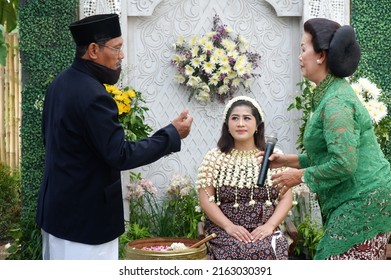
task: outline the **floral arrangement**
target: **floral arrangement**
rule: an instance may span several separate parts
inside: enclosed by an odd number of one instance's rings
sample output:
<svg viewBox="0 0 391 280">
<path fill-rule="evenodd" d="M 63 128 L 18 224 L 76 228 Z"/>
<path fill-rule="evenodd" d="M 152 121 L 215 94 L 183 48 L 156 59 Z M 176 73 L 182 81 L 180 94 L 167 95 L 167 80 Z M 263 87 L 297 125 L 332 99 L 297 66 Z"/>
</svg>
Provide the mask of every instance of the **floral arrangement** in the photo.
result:
<svg viewBox="0 0 391 280">
<path fill-rule="evenodd" d="M 158 227 L 161 211 L 157 197 L 158 191 L 157 189 L 150 180 L 141 178 L 141 173 L 130 173 L 131 178 L 130 182 L 127 186 L 128 190 L 126 197 L 129 201 L 129 212 L 130 214 L 128 224 L 137 224 L 141 228 L 146 228 L 150 235 L 158 235 Z"/>
<path fill-rule="evenodd" d="M 144 113 L 148 111 L 147 107 L 141 105 L 145 102 L 141 95 L 141 92 L 135 90 L 127 87 L 122 90 L 114 85 L 109 85 L 105 84 L 106 89 L 114 99 L 117 105 L 118 109 L 119 121 L 124 128 L 125 136 L 126 140 L 131 141 L 135 141 L 140 140 L 149 136 L 149 133 L 153 130 L 150 126 L 145 123 Z"/>
<path fill-rule="evenodd" d="M 178 175 L 173 176 L 162 198 L 158 199 L 158 193 L 157 189 L 150 180 L 142 178 L 140 173 L 131 173 L 131 178 L 130 182 L 127 186 L 128 192 L 126 197 L 129 201 L 129 219 L 127 222 L 127 229 L 120 239 L 122 246 L 126 243 L 135 239 L 146 237 L 178 237 L 197 238 L 197 223 L 201 221 L 202 215 L 198 200 L 198 193 L 189 178 Z"/>
<path fill-rule="evenodd" d="M 175 236 L 191 238 L 197 238 L 197 224 L 201 221 L 203 214 L 199 205 L 198 192 L 189 177 L 183 177 L 179 175 L 174 175 L 172 178 L 170 183 L 166 190 L 164 198 L 162 202 L 163 212 L 162 221 L 165 225 L 161 229 L 161 236 Z"/>
<path fill-rule="evenodd" d="M 391 127 L 391 117 L 387 117 L 388 114 L 387 107 L 380 99 L 382 96 L 382 91 L 376 84 L 372 82 L 367 78 L 360 78 L 355 81 L 351 81 L 351 85 L 360 100 L 368 111 L 373 123 L 375 132 L 380 145 L 384 146 L 387 141 L 389 141 L 389 135 Z"/>
<path fill-rule="evenodd" d="M 235 35 L 232 29 L 222 23 L 218 15 L 215 15 L 213 19 L 213 26 L 210 32 L 203 36 L 194 36 L 187 42 L 183 36 L 179 36 L 174 46 L 177 53 L 172 57 L 172 63 L 176 68 L 178 72 L 174 79 L 180 84 L 190 88 L 190 92 L 189 101 L 193 96 L 200 101 L 210 101 L 217 99 L 222 102 L 228 98 L 231 98 L 241 85 L 248 90 L 253 78 L 258 75 L 252 72 L 259 66 L 260 55 L 249 51 L 249 44 L 246 39 L 239 35 Z"/>
<path fill-rule="evenodd" d="M 357 95 L 360 100 L 367 109 L 374 123 L 377 124 L 385 117 L 387 116 L 387 106 L 382 102 L 378 100 L 381 95 L 381 91 L 376 84 L 372 83 L 369 79 L 365 78 L 359 78 L 356 82 L 352 82 L 351 85 L 353 89 Z"/>
</svg>

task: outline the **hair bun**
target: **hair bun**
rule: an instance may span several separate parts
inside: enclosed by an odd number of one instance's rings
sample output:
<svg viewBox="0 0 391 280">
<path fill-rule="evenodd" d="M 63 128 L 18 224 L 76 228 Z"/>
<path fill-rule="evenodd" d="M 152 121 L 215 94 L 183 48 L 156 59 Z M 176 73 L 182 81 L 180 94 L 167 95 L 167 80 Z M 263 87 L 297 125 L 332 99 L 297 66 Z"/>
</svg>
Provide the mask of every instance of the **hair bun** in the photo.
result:
<svg viewBox="0 0 391 280">
<path fill-rule="evenodd" d="M 347 77 L 352 75 L 356 70 L 358 66 L 360 59 L 361 54 L 360 47 L 355 37 L 355 30 L 350 26 L 346 25 L 337 29 L 330 43 L 328 54 L 328 60 L 327 60 L 330 71 L 336 76 L 341 77 Z"/>
</svg>

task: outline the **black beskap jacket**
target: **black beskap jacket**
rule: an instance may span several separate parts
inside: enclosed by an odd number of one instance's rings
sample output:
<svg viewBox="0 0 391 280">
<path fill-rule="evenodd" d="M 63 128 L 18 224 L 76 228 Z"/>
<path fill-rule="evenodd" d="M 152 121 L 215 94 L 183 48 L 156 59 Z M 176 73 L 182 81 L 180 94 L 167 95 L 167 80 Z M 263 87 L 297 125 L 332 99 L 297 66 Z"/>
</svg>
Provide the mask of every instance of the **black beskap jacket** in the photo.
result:
<svg viewBox="0 0 391 280">
<path fill-rule="evenodd" d="M 134 168 L 151 163 L 168 154 L 179 151 L 181 146 L 180 136 L 173 125 L 169 125 L 161 129 L 149 138 L 138 142 L 128 142 L 124 140 L 124 132 L 118 121 L 118 112 L 116 103 L 104 87 L 86 68 L 81 59 L 75 59 L 72 66 L 62 71 L 48 88 L 46 94 L 43 112 L 42 129 L 43 140 L 45 147 L 45 166 L 43 182 L 39 194 L 36 221 L 39 226 L 47 232 L 59 238 L 87 244 L 101 244 L 115 239 L 124 232 L 123 202 L 120 175 L 120 171 Z"/>
</svg>

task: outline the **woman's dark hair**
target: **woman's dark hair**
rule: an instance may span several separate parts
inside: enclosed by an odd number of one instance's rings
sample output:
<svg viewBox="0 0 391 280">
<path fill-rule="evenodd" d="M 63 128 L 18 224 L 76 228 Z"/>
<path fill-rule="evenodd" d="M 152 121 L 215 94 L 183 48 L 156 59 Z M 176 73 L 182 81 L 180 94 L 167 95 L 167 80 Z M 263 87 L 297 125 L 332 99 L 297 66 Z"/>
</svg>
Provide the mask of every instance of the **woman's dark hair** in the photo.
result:
<svg viewBox="0 0 391 280">
<path fill-rule="evenodd" d="M 261 150 L 265 149 L 264 123 L 264 121 L 261 117 L 258 111 L 251 102 L 244 100 L 239 100 L 232 104 L 232 105 L 228 110 L 223 124 L 220 138 L 217 143 L 217 147 L 224 153 L 229 153 L 234 147 L 234 140 L 229 132 L 228 125 L 228 121 L 231 114 L 232 110 L 236 107 L 243 105 L 250 107 L 252 114 L 255 118 L 257 127 L 256 130 L 257 131 L 254 135 L 254 141 L 257 148 Z"/>
<path fill-rule="evenodd" d="M 324 50 L 327 54 L 327 66 L 332 74 L 339 77 L 347 77 L 353 74 L 357 69 L 360 59 L 361 54 L 360 47 L 356 39 L 354 30 L 351 26 L 347 25 L 342 26 L 337 22 L 323 18 L 315 18 L 307 20 L 304 24 L 304 31 L 312 35 L 312 40 L 313 48 L 316 53 L 319 53 Z"/>
<path fill-rule="evenodd" d="M 324 50 L 328 51 L 329 49 L 330 43 L 334 34 L 337 29 L 341 27 L 341 25 L 334 21 L 323 18 L 313 18 L 308 20 L 304 24 L 304 31 L 311 34 L 313 47 L 315 52 L 318 53 Z"/>
</svg>

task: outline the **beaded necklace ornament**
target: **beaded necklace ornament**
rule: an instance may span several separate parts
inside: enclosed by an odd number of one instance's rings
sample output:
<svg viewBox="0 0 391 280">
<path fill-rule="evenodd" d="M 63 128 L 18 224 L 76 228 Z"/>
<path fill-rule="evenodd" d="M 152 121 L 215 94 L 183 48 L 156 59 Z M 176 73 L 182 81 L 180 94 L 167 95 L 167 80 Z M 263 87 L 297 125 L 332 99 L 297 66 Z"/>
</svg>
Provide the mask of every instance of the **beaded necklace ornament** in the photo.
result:
<svg viewBox="0 0 391 280">
<path fill-rule="evenodd" d="M 257 165 L 256 154 L 259 150 L 258 149 L 247 151 L 243 151 L 234 149 L 229 153 L 223 153 L 217 147 L 208 152 L 198 170 L 198 174 L 196 184 L 197 189 L 202 188 L 206 193 L 210 202 L 215 202 L 218 206 L 221 204 L 220 197 L 220 188 L 223 186 L 229 186 L 235 188 L 235 202 L 233 206 L 235 209 L 239 206 L 237 199 L 239 190 L 246 188 L 251 190 L 249 201 L 249 205 L 254 206 L 256 202 L 253 197 L 253 192 L 254 188 L 258 188 L 257 183 L 257 179 L 260 167 Z M 267 195 L 266 206 L 272 206 L 273 204 L 270 197 L 271 179 L 271 175 L 276 172 L 269 170 L 265 185 Z M 208 186 L 213 186 L 215 189 L 217 201 L 216 202 L 214 194 L 210 194 L 207 189 Z"/>
</svg>

